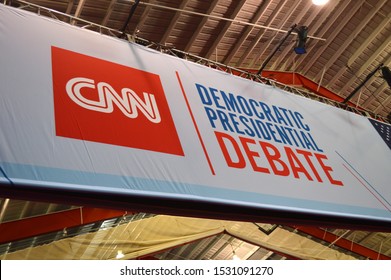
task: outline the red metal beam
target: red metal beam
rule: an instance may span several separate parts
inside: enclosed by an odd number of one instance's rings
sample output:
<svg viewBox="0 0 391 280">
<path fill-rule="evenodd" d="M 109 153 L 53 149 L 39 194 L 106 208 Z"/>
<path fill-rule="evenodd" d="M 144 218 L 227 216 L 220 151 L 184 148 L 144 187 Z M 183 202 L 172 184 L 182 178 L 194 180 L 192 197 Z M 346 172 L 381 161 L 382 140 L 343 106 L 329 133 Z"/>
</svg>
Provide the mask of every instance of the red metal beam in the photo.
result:
<svg viewBox="0 0 391 280">
<path fill-rule="evenodd" d="M 327 98 L 339 102 L 343 102 L 344 98 L 322 86 L 321 86 L 313 81 L 302 75 L 297 73 L 290 72 L 270 71 L 266 70 L 262 72 L 262 77 L 277 81 L 283 84 L 295 87 L 299 86 L 305 88 L 310 91 L 314 93 Z M 258 71 L 254 69 L 245 69 L 245 70 L 254 73 Z M 356 105 L 348 101 L 348 105 L 354 106 Z"/>
<path fill-rule="evenodd" d="M 300 74 L 296 73 L 289 72 L 269 71 L 263 71 L 263 77 L 271 79 L 287 85 L 296 86 L 301 86 L 319 95 L 330 99 L 339 102 L 343 102 L 344 98 L 327 89 L 323 87 L 311 80 Z"/>
<path fill-rule="evenodd" d="M 298 231 L 304 233 L 333 244 L 339 247 L 357 254 L 372 260 L 391 260 L 391 257 L 382 254 L 378 252 L 356 243 L 329 232 L 319 228 L 311 227 L 305 227 L 301 226 L 299 227 L 295 227 Z"/>
<path fill-rule="evenodd" d="M 291 72 L 287 72 L 269 71 L 265 70 L 262 74 L 262 77 L 267 78 L 271 80 L 274 80 L 286 85 L 295 87 L 300 86 L 302 86 L 302 82 L 299 78 L 299 74 Z"/>
<path fill-rule="evenodd" d="M 33 217 L 15 221 L 5 222 L 0 224 L 0 244 L 19 240 L 52 232 L 63 230 L 63 229 L 93 223 L 98 221 L 120 217 L 126 214 L 132 214 L 125 211 L 111 210 L 95 208 L 80 208 Z"/>
</svg>

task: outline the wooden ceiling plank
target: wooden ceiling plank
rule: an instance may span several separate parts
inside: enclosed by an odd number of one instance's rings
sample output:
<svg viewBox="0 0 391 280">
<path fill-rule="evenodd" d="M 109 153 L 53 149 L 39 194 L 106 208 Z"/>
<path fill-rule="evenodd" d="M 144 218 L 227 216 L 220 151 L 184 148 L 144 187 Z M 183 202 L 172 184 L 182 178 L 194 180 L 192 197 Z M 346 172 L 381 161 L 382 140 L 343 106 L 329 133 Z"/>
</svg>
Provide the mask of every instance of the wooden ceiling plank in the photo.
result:
<svg viewBox="0 0 391 280">
<path fill-rule="evenodd" d="M 386 89 L 387 84 L 385 83 L 384 83 L 373 92 L 369 94 L 371 95 L 362 103 L 362 105 L 365 109 L 366 108 L 375 100 L 380 93 Z"/>
<path fill-rule="evenodd" d="M 160 41 L 161 44 L 164 45 L 168 39 L 178 20 L 182 13 L 181 11 L 177 11 L 176 11 L 175 15 L 172 18 L 169 25 L 166 30 L 166 31 Z M 185 9 L 188 4 L 190 0 L 184 0 L 186 1 L 182 1 L 179 7 L 180 10 L 181 10 Z"/>
<path fill-rule="evenodd" d="M 307 63 L 306 67 L 305 67 L 300 71 L 304 76 L 308 76 L 308 71 L 312 68 L 319 58 L 325 51 L 329 45 L 336 37 L 345 26 L 352 17 L 357 10 L 361 7 L 365 0 L 359 0 L 361 1 L 356 1 L 353 9 L 346 13 L 346 9 L 351 2 L 352 1 L 342 1 L 341 6 L 337 6 L 332 12 L 333 15 L 322 28 L 319 32 L 318 36 L 325 36 L 326 32 L 332 28 L 338 18 L 342 17 L 345 19 L 340 22 L 337 29 L 334 28 L 332 34 L 329 38 L 326 38 L 326 43 L 322 42 L 321 48 L 318 48 L 310 63 Z"/>
<path fill-rule="evenodd" d="M 101 23 L 101 25 L 106 26 L 110 18 L 114 8 L 114 6 L 117 1 L 115 0 L 111 0 L 107 9 L 107 11 L 104 18 Z"/>
<path fill-rule="evenodd" d="M 84 5 L 87 0 L 80 0 L 77 6 L 74 16 L 76 18 L 80 18 L 80 16 L 82 12 Z M 71 24 L 74 25 L 75 25 L 77 21 L 73 19 L 72 21 L 71 19 Z"/>
<path fill-rule="evenodd" d="M 227 65 L 229 65 L 233 58 L 242 46 L 245 41 L 248 37 L 250 33 L 254 30 L 255 26 L 246 26 L 244 31 L 239 39 L 238 39 L 233 48 L 229 53 L 227 57 L 224 59 L 223 63 Z M 266 6 L 267 1 L 262 1 L 262 2 L 258 8 L 256 13 L 254 17 L 252 18 L 250 22 L 254 24 L 256 24 L 262 17 L 266 9 L 267 5 Z"/>
<path fill-rule="evenodd" d="M 347 63 L 348 66 L 351 67 L 353 63 L 363 52 L 367 47 L 373 40 L 374 37 L 378 37 L 376 36 L 388 25 L 391 20 L 391 16 L 387 16 L 389 17 L 385 17 L 383 20 L 376 28 L 372 33 L 372 36 L 368 36 L 366 40 L 362 43 L 358 49 L 356 49 L 355 53 L 350 57 Z M 388 42 L 390 42 L 391 40 L 390 36 L 388 39 Z"/>
<path fill-rule="evenodd" d="M 70 15 L 73 7 L 74 5 L 74 0 L 69 0 L 66 11 L 67 12 L 65 13 Z"/>
<path fill-rule="evenodd" d="M 203 17 L 201 21 L 198 25 L 196 30 L 193 33 L 186 46 L 184 50 L 185 52 L 189 52 L 190 48 L 192 47 L 198 36 L 201 32 L 202 30 L 209 18 L 207 17 Z M 214 0 L 210 5 L 206 13 L 207 14 L 212 14 L 212 13 L 216 7 L 219 1 L 220 0 Z"/>
<path fill-rule="evenodd" d="M 146 6 L 141 16 L 140 15 L 140 19 L 134 29 L 133 32 L 129 30 L 129 34 L 131 34 L 134 36 L 136 36 L 139 31 L 142 30 L 143 26 L 148 18 L 149 13 L 152 8 L 151 6 Z M 156 2 L 156 0 L 151 0 L 150 3 L 152 3 L 152 4 Z M 129 25 L 128 24 L 128 29 L 129 29 Z"/>
<path fill-rule="evenodd" d="M 349 81 L 347 81 L 340 91 L 343 92 L 347 91 L 358 78 L 356 77 L 359 77 L 364 74 L 364 72 L 368 70 L 369 66 L 373 63 L 380 54 L 386 50 L 391 41 L 391 35 L 390 35 L 387 40 L 384 41 L 372 54 L 365 62 L 360 68 Z M 341 75 L 343 72 L 344 68 L 341 68 L 337 75 L 335 76 Z M 334 78 L 333 78 L 331 83 L 329 84 L 333 84 L 333 82 Z M 387 60 L 384 64 L 388 64 Z"/>
<path fill-rule="evenodd" d="M 254 50 L 263 36 L 266 30 L 267 29 L 261 29 L 258 33 L 255 40 L 252 41 L 249 46 L 245 51 L 237 63 L 237 67 L 243 67 L 243 65 L 242 65 L 247 58 Z M 279 2 L 277 6 L 274 10 L 273 16 L 269 17 L 264 25 L 269 26 L 277 16 L 278 14 L 282 9 L 285 3 L 285 1 L 281 1 L 283 2 Z M 271 6 L 272 2 L 271 0 L 267 5 L 266 10 Z"/>
<path fill-rule="evenodd" d="M 209 48 L 209 49 L 206 55 L 205 56 L 208 60 L 212 56 L 221 40 L 222 40 L 233 23 L 234 22 L 228 21 L 226 21 L 221 31 L 219 31 L 218 37 L 213 39 L 213 42 Z M 232 19 L 236 19 L 236 18 L 241 10 L 245 4 L 247 0 L 240 0 L 234 10 L 230 17 Z"/>
<path fill-rule="evenodd" d="M 335 63 L 336 60 L 338 60 L 342 53 L 346 51 L 346 49 L 354 40 L 357 36 L 367 25 L 371 20 L 378 12 L 385 3 L 385 2 L 389 0 L 384 0 L 378 2 L 365 17 L 365 18 L 361 20 L 359 25 L 355 28 L 354 32 L 351 33 L 348 38 L 346 38 L 341 46 L 339 46 L 338 51 L 334 52 L 333 56 L 329 59 L 324 67 L 327 69 L 328 68 Z M 325 85 L 329 86 L 335 83 L 335 81 L 339 78 L 342 73 L 346 71 L 346 67 L 341 67 L 337 74 Z M 319 73 L 316 78 L 318 78 L 320 74 L 321 73 Z"/>
<path fill-rule="evenodd" d="M 285 13 L 283 17 L 279 21 L 278 26 L 279 24 L 279 28 L 283 28 L 283 27 L 289 19 L 292 13 L 296 10 L 300 3 L 300 1 L 296 1 L 295 5 L 291 5 L 287 13 Z M 253 68 L 255 63 L 257 62 L 259 57 L 263 57 L 263 56 L 268 50 L 270 54 L 270 51 L 275 49 L 275 46 L 272 46 L 273 40 L 271 39 L 270 41 L 269 39 L 267 45 L 262 48 L 263 50 L 262 52 L 258 54 L 258 57 L 254 58 L 251 62 L 249 66 L 251 68 Z M 308 5 L 311 3 L 309 2 L 310 3 L 306 5 Z"/>
<path fill-rule="evenodd" d="M 80 16 L 82 12 L 82 10 L 87 0 L 80 0 L 76 9 L 76 11 L 74 17 L 78 17 L 76 18 L 80 17 Z"/>
<path fill-rule="evenodd" d="M 389 106 L 388 105 L 391 101 L 391 95 L 388 95 L 384 101 L 374 110 L 374 113 L 379 113 L 379 111 L 385 107 Z M 385 88 L 389 85 L 385 82 L 383 83 L 385 86 Z"/>
<path fill-rule="evenodd" d="M 205 246 L 195 257 L 196 260 L 202 260 L 210 249 L 215 246 L 220 239 L 222 235 L 221 234 L 213 237 L 213 238 L 210 242 L 209 246 Z"/>
</svg>

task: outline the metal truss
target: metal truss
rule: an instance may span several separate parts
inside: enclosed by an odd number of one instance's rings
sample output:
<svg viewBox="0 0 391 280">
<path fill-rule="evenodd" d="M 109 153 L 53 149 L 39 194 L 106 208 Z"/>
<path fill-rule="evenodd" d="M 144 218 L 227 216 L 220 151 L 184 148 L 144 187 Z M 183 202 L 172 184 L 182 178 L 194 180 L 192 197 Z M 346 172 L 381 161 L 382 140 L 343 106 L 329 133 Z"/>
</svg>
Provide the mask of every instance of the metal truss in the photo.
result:
<svg viewBox="0 0 391 280">
<path fill-rule="evenodd" d="M 257 74 L 237 68 L 233 67 L 192 54 L 170 47 L 136 36 L 125 34 L 125 37 L 127 41 L 142 45 L 160 52 L 167 54 L 215 69 L 260 83 L 273 86 L 288 92 L 314 100 L 320 102 L 367 117 L 375 119 L 390 124 L 391 122 L 388 118 L 371 111 L 365 110 L 354 106 L 354 104 L 347 104 L 324 97 L 304 89 L 292 87 L 271 79 L 265 78 Z M 101 25 L 64 13 L 25 1 L 17 0 L 13 2 L 16 2 L 22 5 L 17 8 L 31 11 L 41 15 L 51 17 L 57 20 L 74 24 L 78 23 L 78 26 L 103 34 L 111 36 L 119 39 L 124 38 L 124 32 Z"/>
</svg>

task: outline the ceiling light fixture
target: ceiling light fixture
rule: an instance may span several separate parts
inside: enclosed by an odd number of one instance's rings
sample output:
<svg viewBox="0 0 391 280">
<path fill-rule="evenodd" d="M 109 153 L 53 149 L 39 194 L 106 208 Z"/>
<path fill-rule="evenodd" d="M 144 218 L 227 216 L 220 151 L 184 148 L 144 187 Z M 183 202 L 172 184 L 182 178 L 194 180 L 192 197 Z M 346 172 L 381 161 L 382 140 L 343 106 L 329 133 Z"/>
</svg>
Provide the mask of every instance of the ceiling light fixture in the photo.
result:
<svg viewBox="0 0 391 280">
<path fill-rule="evenodd" d="M 236 260 L 241 260 L 240 258 L 236 253 L 234 248 L 233 247 L 232 243 L 229 243 L 230 247 L 231 246 L 233 257 L 232 255 L 232 260 L 238 261 Z M 237 249 L 239 247 L 238 245 Z"/>
<path fill-rule="evenodd" d="M 312 0 L 312 2 L 314 5 L 321 6 L 326 4 L 330 1 L 328 0 Z"/>
<path fill-rule="evenodd" d="M 117 252 L 116 259 L 120 259 L 124 257 L 125 256 L 122 252 L 122 250 L 118 250 Z"/>
<path fill-rule="evenodd" d="M 233 251 L 233 255 L 232 260 L 238 261 L 236 260 L 241 260 L 240 257 L 237 256 L 235 252 L 236 251 Z"/>
</svg>

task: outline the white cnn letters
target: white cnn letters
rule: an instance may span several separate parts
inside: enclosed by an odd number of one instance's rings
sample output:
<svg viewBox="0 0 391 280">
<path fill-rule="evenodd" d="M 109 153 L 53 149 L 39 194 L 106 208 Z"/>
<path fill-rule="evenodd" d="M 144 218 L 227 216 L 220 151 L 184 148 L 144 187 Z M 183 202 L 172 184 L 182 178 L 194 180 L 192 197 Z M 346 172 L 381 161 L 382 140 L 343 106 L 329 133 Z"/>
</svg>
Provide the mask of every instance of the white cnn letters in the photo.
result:
<svg viewBox="0 0 391 280">
<path fill-rule="evenodd" d="M 121 94 L 118 94 L 111 85 L 105 82 L 99 82 L 96 84 L 94 80 L 81 77 L 77 77 L 69 80 L 66 85 L 66 91 L 71 100 L 80 106 L 86 109 L 106 113 L 112 113 L 114 109 L 113 103 L 122 111 L 122 113 L 126 116 L 133 119 L 138 117 L 138 109 L 150 121 L 154 123 L 161 123 L 161 118 L 154 95 L 149 93 L 143 92 L 143 101 L 131 88 L 124 88 L 121 90 Z M 91 100 L 85 97 L 81 92 L 83 88 L 97 89 L 98 99 L 96 100 Z"/>
</svg>

